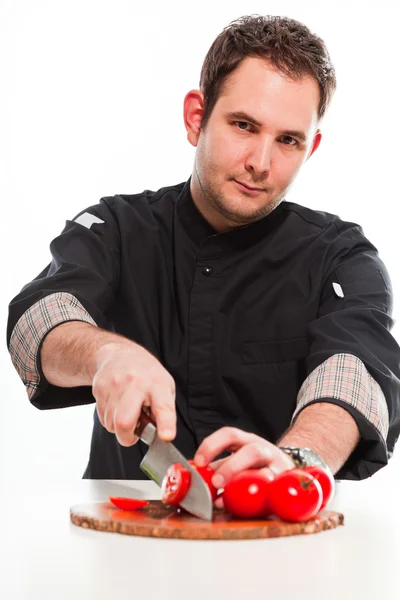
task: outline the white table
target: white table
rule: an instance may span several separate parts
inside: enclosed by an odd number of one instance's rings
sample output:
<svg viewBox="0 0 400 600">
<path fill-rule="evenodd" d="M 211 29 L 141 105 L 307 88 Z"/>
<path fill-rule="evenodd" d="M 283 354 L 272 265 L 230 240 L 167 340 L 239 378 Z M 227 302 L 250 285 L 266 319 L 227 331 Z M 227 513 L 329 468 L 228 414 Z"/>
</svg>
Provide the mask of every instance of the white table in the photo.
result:
<svg viewBox="0 0 400 600">
<path fill-rule="evenodd" d="M 193 541 L 137 537 L 87 530 L 73 525 L 69 518 L 69 507 L 80 503 L 107 500 L 109 495 L 134 494 L 138 497 L 159 499 L 159 489 L 153 482 L 79 481 L 52 484 L 38 481 L 36 486 L 25 486 L 23 482 L 6 482 L 2 487 L 0 502 L 2 525 L 0 532 L 0 597 L 6 600 L 125 600 L 157 598 L 161 600 L 234 599 L 314 600 L 388 600 L 400 598 L 399 568 L 400 556 L 399 478 L 394 463 L 363 482 L 339 482 L 337 496 L 330 507 L 345 514 L 345 527 L 316 534 L 263 540 L 229 541 Z"/>
</svg>

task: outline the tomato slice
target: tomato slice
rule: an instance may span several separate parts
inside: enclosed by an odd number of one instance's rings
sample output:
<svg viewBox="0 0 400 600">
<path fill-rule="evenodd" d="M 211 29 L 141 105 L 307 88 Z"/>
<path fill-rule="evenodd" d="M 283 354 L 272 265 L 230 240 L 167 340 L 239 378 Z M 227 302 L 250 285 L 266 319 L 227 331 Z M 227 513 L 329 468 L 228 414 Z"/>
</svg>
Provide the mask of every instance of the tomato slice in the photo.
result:
<svg viewBox="0 0 400 600">
<path fill-rule="evenodd" d="M 161 490 L 162 492 L 162 502 L 171 506 L 179 506 L 180 502 L 184 499 L 189 489 L 191 481 L 191 475 L 189 470 L 179 463 L 174 463 L 169 467 L 165 476 L 162 482 Z"/>
<path fill-rule="evenodd" d="M 149 500 L 144 500 L 131 498 L 119 497 L 109 497 L 109 501 L 115 506 L 123 510 L 136 510 L 140 509 L 149 504 Z"/>
</svg>

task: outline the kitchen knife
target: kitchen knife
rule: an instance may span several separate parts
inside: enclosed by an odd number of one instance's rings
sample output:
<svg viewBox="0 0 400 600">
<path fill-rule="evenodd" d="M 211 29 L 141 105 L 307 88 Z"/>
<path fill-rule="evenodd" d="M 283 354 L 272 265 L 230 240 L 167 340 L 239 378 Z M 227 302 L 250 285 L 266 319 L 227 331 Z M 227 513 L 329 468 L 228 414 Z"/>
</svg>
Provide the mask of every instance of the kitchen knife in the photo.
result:
<svg viewBox="0 0 400 600">
<path fill-rule="evenodd" d="M 191 483 L 188 491 L 185 497 L 178 505 L 183 508 L 195 516 L 205 520 L 211 520 L 212 516 L 212 500 L 209 488 L 203 479 L 199 474 L 188 462 L 185 458 L 175 447 L 172 443 L 161 440 L 158 436 L 156 426 L 145 411 L 147 409 L 142 409 L 140 418 L 134 433 L 150 447 L 140 464 L 140 468 L 161 487 L 163 479 L 166 474 L 169 467 L 175 463 L 181 463 L 191 474 Z"/>
</svg>

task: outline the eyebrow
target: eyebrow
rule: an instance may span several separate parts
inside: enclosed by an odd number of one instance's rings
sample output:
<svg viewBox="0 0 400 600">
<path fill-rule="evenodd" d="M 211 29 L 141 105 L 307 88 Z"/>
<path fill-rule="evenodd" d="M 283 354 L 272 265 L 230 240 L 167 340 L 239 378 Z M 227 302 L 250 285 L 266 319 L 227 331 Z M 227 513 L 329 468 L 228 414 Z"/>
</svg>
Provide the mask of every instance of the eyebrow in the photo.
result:
<svg viewBox="0 0 400 600">
<path fill-rule="evenodd" d="M 261 123 L 246 113 L 241 111 L 236 112 L 228 112 L 227 115 L 228 118 L 232 118 L 238 120 L 243 120 L 248 122 L 258 127 L 262 128 L 262 123 Z M 282 135 L 286 135 L 298 138 L 305 142 L 306 140 L 306 136 L 303 132 L 294 130 L 282 131 Z"/>
</svg>

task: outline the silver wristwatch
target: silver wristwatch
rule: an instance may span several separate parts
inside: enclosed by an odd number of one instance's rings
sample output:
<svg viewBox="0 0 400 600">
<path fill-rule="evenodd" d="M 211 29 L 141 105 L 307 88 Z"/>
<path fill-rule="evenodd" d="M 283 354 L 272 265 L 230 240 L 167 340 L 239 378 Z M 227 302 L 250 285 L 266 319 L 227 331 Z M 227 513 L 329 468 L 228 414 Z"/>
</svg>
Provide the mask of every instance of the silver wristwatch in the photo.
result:
<svg viewBox="0 0 400 600">
<path fill-rule="evenodd" d="M 303 468 L 309 466 L 314 466 L 316 465 L 328 470 L 329 472 L 329 467 L 321 457 L 312 450 L 308 448 L 284 447 L 279 447 L 279 449 L 285 452 L 291 457 L 297 468 Z"/>
</svg>

